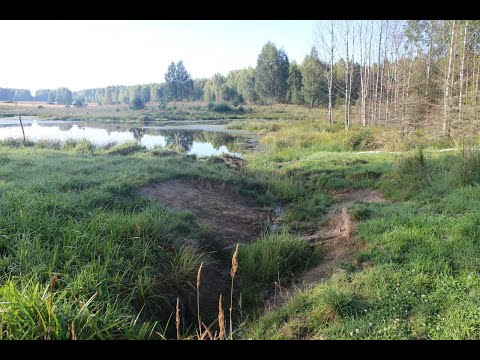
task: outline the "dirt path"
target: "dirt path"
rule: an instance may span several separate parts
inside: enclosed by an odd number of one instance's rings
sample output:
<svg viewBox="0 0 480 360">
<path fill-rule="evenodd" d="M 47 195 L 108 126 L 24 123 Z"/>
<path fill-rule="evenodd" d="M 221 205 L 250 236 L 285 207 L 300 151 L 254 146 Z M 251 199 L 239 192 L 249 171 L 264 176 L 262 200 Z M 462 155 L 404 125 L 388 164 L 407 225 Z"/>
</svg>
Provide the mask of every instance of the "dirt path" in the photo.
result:
<svg viewBox="0 0 480 360">
<path fill-rule="evenodd" d="M 325 223 L 315 234 L 305 237 L 304 240 L 312 243 L 312 245 L 319 247 L 323 255 L 321 264 L 307 271 L 298 279 L 285 289 L 277 285 L 274 293 L 266 302 L 266 308 L 277 307 L 285 302 L 289 295 L 297 290 L 312 286 L 321 282 L 330 276 L 331 270 L 342 262 L 355 262 L 355 255 L 360 248 L 360 244 L 356 240 L 354 235 L 355 223 L 350 217 L 348 213 L 348 209 L 354 202 L 358 201 L 368 203 L 384 203 L 389 202 L 378 192 L 371 189 L 350 189 L 350 190 L 331 194 L 338 200 L 332 207 L 327 216 Z"/>
</svg>

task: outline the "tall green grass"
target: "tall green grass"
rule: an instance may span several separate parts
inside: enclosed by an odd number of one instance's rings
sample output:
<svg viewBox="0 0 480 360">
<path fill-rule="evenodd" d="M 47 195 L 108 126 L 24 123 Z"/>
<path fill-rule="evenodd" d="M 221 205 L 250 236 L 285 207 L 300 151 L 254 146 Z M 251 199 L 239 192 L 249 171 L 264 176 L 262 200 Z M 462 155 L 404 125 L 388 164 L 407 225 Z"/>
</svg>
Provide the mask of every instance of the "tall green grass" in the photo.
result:
<svg viewBox="0 0 480 360">
<path fill-rule="evenodd" d="M 191 213 L 171 211 L 139 196 L 136 192 L 137 187 L 147 183 L 182 176 L 230 181 L 234 180 L 225 166 L 196 162 L 187 156 L 159 157 L 143 153 L 127 156 L 77 153 L 31 147 L 12 148 L 0 147 L 0 281 L 0 334 L 5 338 L 68 338 L 73 320 L 77 338 L 111 338 L 154 337 L 164 333 L 177 296 L 186 297 L 193 292 L 190 285 L 194 279 L 198 264 L 206 259 L 204 252 L 186 244 L 200 241 L 205 234 Z M 53 276 L 58 279 L 53 293 L 45 292 Z M 48 316 L 52 319 L 48 335 L 44 323 Z M 50 314 L 47 306 L 50 302 L 55 310 Z M 188 307 L 184 316 L 188 317 Z"/>
<path fill-rule="evenodd" d="M 480 237 L 480 187 L 475 180 L 476 152 L 425 153 L 416 151 L 400 155 L 393 166 L 383 168 L 384 174 L 376 184 L 396 202 L 383 204 L 357 204 L 352 209 L 353 216 L 357 222 L 356 235 L 365 247 L 357 255 L 357 260 L 369 265 L 362 271 L 354 263 L 349 271 L 338 269 L 333 277 L 311 289 L 300 292 L 281 308 L 266 313 L 245 328 L 245 337 L 260 339 L 479 339 L 478 325 L 480 321 L 479 304 L 480 283 L 477 272 L 480 265 L 480 251 L 478 245 Z M 325 159 L 323 164 L 311 165 L 323 168 L 329 162 Z M 372 164 L 360 164 L 362 168 Z"/>
</svg>

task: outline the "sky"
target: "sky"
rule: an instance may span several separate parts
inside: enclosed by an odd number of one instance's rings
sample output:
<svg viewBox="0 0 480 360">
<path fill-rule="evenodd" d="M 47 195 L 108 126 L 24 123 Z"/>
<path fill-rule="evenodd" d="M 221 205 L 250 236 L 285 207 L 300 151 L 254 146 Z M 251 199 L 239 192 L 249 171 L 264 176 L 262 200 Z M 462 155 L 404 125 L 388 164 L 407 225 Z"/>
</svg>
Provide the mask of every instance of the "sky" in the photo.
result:
<svg viewBox="0 0 480 360">
<path fill-rule="evenodd" d="M 0 32 L 2 40 L 0 62 L 0 87 L 30 89 L 33 96 L 35 90 L 66 87 L 74 91 L 89 88 L 105 87 L 111 85 L 133 85 L 164 81 L 164 75 L 170 62 L 181 60 L 193 78 L 210 77 L 217 72 L 227 76 L 228 71 L 256 65 L 256 60 L 264 44 L 271 41 L 285 50 L 290 60 L 295 60 L 300 63 L 313 46 L 317 22 L 312 20 L 197 20 L 116 21 L 77 20 L 59 21 L 31 20 L 27 21 L 0 20 Z"/>
</svg>

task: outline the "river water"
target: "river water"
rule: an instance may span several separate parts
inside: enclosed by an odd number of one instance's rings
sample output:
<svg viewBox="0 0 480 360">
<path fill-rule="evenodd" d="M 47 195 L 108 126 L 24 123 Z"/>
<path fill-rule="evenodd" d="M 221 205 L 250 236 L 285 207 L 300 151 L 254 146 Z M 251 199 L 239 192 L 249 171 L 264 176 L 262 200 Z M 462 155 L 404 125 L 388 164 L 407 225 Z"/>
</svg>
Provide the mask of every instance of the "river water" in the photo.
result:
<svg viewBox="0 0 480 360">
<path fill-rule="evenodd" d="M 24 116 L 22 120 L 26 138 L 34 142 L 42 140 L 63 142 L 69 139 L 78 140 L 86 139 L 97 146 L 103 146 L 114 143 L 136 142 L 150 149 L 157 146 L 180 149 L 189 154 L 195 154 L 201 156 L 219 155 L 223 153 L 234 155 L 241 154 L 252 149 L 252 135 L 245 132 L 227 130 L 224 125 L 204 125 L 200 123 L 192 125 L 176 126 L 161 126 L 151 123 L 100 123 L 64 120 L 52 121 L 44 121 L 32 116 Z M 0 118 L 0 140 L 11 139 L 23 139 L 22 131 L 17 117 Z"/>
</svg>

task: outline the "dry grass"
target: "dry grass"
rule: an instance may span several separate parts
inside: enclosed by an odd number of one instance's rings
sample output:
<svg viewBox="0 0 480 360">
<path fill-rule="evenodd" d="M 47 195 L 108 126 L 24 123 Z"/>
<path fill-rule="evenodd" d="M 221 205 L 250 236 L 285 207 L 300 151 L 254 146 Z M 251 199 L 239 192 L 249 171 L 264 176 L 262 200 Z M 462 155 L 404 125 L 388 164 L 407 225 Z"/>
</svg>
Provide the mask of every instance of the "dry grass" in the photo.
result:
<svg viewBox="0 0 480 360">
<path fill-rule="evenodd" d="M 176 311 L 176 324 L 177 340 L 180 340 L 180 318 L 179 303 L 179 299 L 177 296 Z"/>
<path fill-rule="evenodd" d="M 223 308 L 222 303 L 222 294 L 220 294 L 219 299 L 218 313 L 219 333 L 219 338 L 220 340 L 224 340 L 225 338 L 225 324 Z"/>
<path fill-rule="evenodd" d="M 348 213 L 346 207 L 343 207 L 341 211 L 341 215 L 342 221 L 344 225 L 344 235 L 345 239 L 349 240 L 351 238 L 353 230 L 352 227 L 352 222 Z"/>
<path fill-rule="evenodd" d="M 232 260 L 232 265 L 230 274 L 231 276 L 231 282 L 230 307 L 229 312 L 230 310 L 230 339 L 232 339 L 233 330 L 232 319 L 233 299 L 234 280 L 236 272 L 238 268 L 238 252 L 239 244 L 236 244 L 236 249 L 233 255 Z"/>
<path fill-rule="evenodd" d="M 199 328 L 198 329 L 200 334 L 201 332 L 201 323 L 202 325 L 200 314 L 200 289 L 201 271 L 203 266 L 203 262 L 202 262 L 199 267 L 197 275 L 197 280 L 196 284 L 197 292 L 197 315 Z"/>
<path fill-rule="evenodd" d="M 194 336 L 184 338 L 186 339 L 207 340 L 205 339 L 214 340 L 227 340 L 226 331 L 226 323 L 224 315 L 222 294 L 219 295 L 218 308 L 218 317 L 217 315 L 219 331 L 215 331 L 213 334 L 211 329 L 214 323 L 208 326 L 203 322 L 201 321 L 200 312 L 200 298 L 199 296 L 200 290 L 201 273 L 203 265 L 203 261 L 199 267 L 197 275 L 197 309 L 198 327 Z M 233 302 L 234 280 L 238 267 L 238 248 L 239 244 L 237 244 L 236 249 L 232 257 L 232 265 L 230 273 L 231 277 L 230 311 L 230 335 L 228 339 L 233 339 L 233 325 L 232 320 Z M 182 338 L 180 331 L 179 300 L 177 297 L 176 312 L 176 319 L 177 341 Z"/>
</svg>

